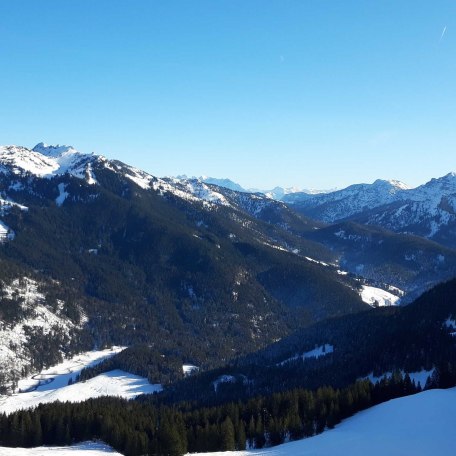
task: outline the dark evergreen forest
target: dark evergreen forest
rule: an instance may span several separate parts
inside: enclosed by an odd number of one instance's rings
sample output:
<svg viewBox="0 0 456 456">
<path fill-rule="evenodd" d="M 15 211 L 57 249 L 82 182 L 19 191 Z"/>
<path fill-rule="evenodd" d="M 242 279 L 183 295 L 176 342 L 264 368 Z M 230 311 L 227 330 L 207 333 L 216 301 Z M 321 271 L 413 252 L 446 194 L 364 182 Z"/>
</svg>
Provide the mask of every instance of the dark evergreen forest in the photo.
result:
<svg viewBox="0 0 456 456">
<path fill-rule="evenodd" d="M 315 390 L 297 389 L 268 396 L 258 396 L 247 401 L 230 402 L 216 407 L 201 407 L 194 403 L 184 402 L 170 406 L 166 405 L 110 398 L 101 398 L 79 403 L 57 403 L 40 405 L 36 409 L 16 412 L 8 416 L 0 415 L 0 445 L 7 446 L 35 447 L 41 445 L 66 445 L 91 439 L 101 439 L 126 456 L 153 455 L 168 455 L 179 456 L 187 452 L 195 452 L 242 449 L 277 445 L 284 442 L 285 438 L 292 440 L 313 436 L 333 427 L 342 420 L 359 411 L 388 400 L 416 393 L 421 390 L 408 378 L 396 372 L 390 379 L 386 379 L 375 385 L 365 379 L 342 389 L 322 387 Z M 438 368 L 427 387 L 449 387 L 456 384 L 456 366 L 447 364 Z"/>
</svg>

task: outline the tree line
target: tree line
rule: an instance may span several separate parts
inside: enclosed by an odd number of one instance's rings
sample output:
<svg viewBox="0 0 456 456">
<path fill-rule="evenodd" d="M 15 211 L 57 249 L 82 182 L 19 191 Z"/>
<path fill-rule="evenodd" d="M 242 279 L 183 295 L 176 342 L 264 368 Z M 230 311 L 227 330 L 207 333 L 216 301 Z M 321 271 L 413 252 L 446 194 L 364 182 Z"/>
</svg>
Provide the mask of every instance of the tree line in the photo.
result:
<svg viewBox="0 0 456 456">
<path fill-rule="evenodd" d="M 35 409 L 18 411 L 8 416 L 0 414 L 0 445 L 15 447 L 33 447 L 41 445 L 66 445 L 92 439 L 101 439 L 126 456 L 151 455 L 164 455 L 177 456 L 190 452 L 237 450 L 277 445 L 287 440 L 296 440 L 318 434 L 357 412 L 390 399 L 417 393 L 422 389 L 409 378 L 397 372 L 375 385 L 367 380 L 361 380 L 345 388 L 320 387 L 316 390 L 296 389 L 267 396 L 259 396 L 243 402 L 232 402 L 212 407 L 201 407 L 197 403 L 185 402 L 173 405 L 165 405 L 156 399 L 149 401 L 128 401 L 118 398 L 99 398 L 80 403 L 62 403 L 42 404 Z M 427 387 L 448 387 L 456 384 L 456 367 L 449 364 L 437 368 Z"/>
</svg>

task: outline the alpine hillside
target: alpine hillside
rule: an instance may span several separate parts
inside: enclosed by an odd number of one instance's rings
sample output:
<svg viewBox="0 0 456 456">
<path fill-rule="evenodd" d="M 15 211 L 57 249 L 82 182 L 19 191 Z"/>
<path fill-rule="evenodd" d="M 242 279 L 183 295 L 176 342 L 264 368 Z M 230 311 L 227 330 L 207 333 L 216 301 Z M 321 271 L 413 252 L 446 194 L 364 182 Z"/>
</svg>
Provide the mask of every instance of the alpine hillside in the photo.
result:
<svg viewBox="0 0 456 456">
<path fill-rule="evenodd" d="M 286 205 L 259 194 L 240 193 L 191 179 L 158 178 L 121 162 L 93 154 L 83 154 L 67 146 L 48 146 L 41 143 L 32 149 L 16 146 L 0 147 L 0 180 L 2 241 L 0 248 L 2 298 L 1 303 L 2 318 L 0 331 L 3 384 L 6 388 L 31 369 L 37 369 L 74 351 L 110 344 L 127 345 L 143 343 L 153 346 L 157 356 L 164 356 L 168 379 L 181 376 L 183 362 L 214 366 L 237 355 L 247 353 L 284 336 L 293 330 L 327 317 L 370 309 L 359 295 L 359 284 L 352 276 L 338 274 L 336 266 L 328 268 L 307 258 L 318 258 L 329 263 L 337 260 L 330 249 L 301 235 L 321 225 L 290 210 Z M 13 364 L 11 353 L 22 353 L 22 362 Z"/>
</svg>

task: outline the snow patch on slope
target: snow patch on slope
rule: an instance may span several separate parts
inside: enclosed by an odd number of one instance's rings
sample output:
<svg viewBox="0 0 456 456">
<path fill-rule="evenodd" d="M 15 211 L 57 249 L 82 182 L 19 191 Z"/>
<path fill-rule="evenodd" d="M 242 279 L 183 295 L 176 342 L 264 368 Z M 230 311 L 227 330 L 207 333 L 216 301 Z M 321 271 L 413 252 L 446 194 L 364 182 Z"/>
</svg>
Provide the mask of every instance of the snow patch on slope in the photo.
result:
<svg viewBox="0 0 456 456">
<path fill-rule="evenodd" d="M 334 352 L 334 346 L 330 344 L 324 344 L 302 354 L 298 354 L 281 362 L 276 365 L 278 366 L 282 366 L 290 362 L 297 361 L 295 360 L 301 359 L 303 360 L 313 358 L 317 359 L 320 357 L 322 357 Z"/>
<path fill-rule="evenodd" d="M 69 193 L 65 191 L 66 185 L 63 183 L 58 184 L 59 196 L 55 199 L 56 205 L 60 207 L 64 203 L 65 199 L 69 196 Z"/>
<path fill-rule="evenodd" d="M 16 207 L 23 211 L 28 211 L 28 207 L 7 199 L 4 199 L 0 197 L 0 214 L 3 215 L 12 208 Z"/>
<path fill-rule="evenodd" d="M 400 301 L 399 297 L 389 292 L 379 288 L 363 285 L 360 294 L 362 301 L 374 307 L 391 306 L 398 305 Z"/>
<path fill-rule="evenodd" d="M 2 295 L 1 299 L 12 300 L 12 304 L 18 301 L 24 315 L 19 321 L 9 322 L 0 320 L 0 374 L 5 375 L 7 382 L 19 376 L 23 368 L 30 364 L 30 353 L 27 347 L 35 331 L 39 331 L 46 335 L 58 330 L 70 336 L 73 329 L 80 327 L 60 313 L 61 309 L 53 310 L 46 306 L 46 296 L 38 290 L 39 285 L 35 280 L 25 277 L 20 279 L 16 279 L 9 284 L 2 284 Z M 65 304 L 60 300 L 60 309 Z"/>
<path fill-rule="evenodd" d="M 199 370 L 199 367 L 194 365 L 188 364 L 184 364 L 182 367 L 183 372 L 184 376 L 188 376 Z"/>
<path fill-rule="evenodd" d="M 454 427 L 455 423 L 454 411 L 456 407 L 456 388 L 445 390 L 430 390 L 415 395 L 392 400 L 363 411 L 337 425 L 335 429 L 324 432 L 316 436 L 260 450 L 225 452 L 199 453 L 200 456 L 300 456 L 304 455 L 321 456 L 357 456 L 412 455 L 431 455 L 450 456 L 454 455 L 455 447 Z"/>
<path fill-rule="evenodd" d="M 312 258 L 306 256 L 305 258 L 306 260 L 314 263 L 319 264 L 323 266 L 327 267 L 330 265 L 326 263 L 321 261 L 316 260 Z"/>
<path fill-rule="evenodd" d="M 40 392 L 54 390 L 68 385 L 68 381 L 74 381 L 83 369 L 89 367 L 94 366 L 107 359 L 123 351 L 126 347 L 115 346 L 109 349 L 95 350 L 81 353 L 63 361 L 56 365 L 46 369 L 25 379 L 20 380 L 16 391 L 23 394 L 34 391 Z"/>
<path fill-rule="evenodd" d="M 0 215 L 2 216 L 9 212 L 13 207 L 16 207 L 23 211 L 28 211 L 28 207 L 22 205 L 6 199 L 0 198 Z M 12 240 L 15 238 L 15 232 L 2 221 L 0 219 L 0 243 Z"/>
<path fill-rule="evenodd" d="M 5 242 L 9 240 L 13 240 L 15 236 L 15 234 L 13 230 L 7 226 L 4 222 L 0 220 L 0 243 Z"/>
<path fill-rule="evenodd" d="M 57 401 L 64 402 L 81 402 L 93 398 L 105 396 L 110 396 L 121 397 L 127 399 L 132 399 L 143 394 L 150 394 L 158 392 L 162 390 L 161 385 L 155 384 L 150 384 L 147 379 L 121 370 L 112 370 L 85 381 L 74 383 L 73 384 L 53 389 L 38 389 L 32 392 L 15 394 L 0 399 L 0 411 L 8 414 L 20 409 L 31 408 L 43 403 L 49 403 Z"/>
</svg>

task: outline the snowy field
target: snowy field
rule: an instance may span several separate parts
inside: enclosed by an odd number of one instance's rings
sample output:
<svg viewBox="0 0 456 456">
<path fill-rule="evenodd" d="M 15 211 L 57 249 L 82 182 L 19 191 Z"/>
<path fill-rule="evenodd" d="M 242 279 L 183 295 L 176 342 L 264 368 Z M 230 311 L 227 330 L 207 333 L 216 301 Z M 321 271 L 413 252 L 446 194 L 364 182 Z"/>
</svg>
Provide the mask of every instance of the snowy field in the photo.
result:
<svg viewBox="0 0 456 456">
<path fill-rule="evenodd" d="M 389 292 L 379 288 L 363 285 L 360 293 L 362 301 L 372 306 L 387 306 L 398 305 L 401 298 Z"/>
<path fill-rule="evenodd" d="M 161 390 L 161 385 L 151 385 L 147 379 L 121 370 L 115 370 L 104 373 L 86 381 L 68 385 L 69 379 L 74 380 L 83 368 L 95 365 L 107 358 L 123 350 L 124 347 L 115 347 L 111 349 L 83 353 L 19 382 L 18 391 L 23 391 L 10 395 L 0 396 L 0 413 L 11 413 L 17 410 L 33 407 L 41 403 L 60 401 L 80 402 L 88 399 L 103 396 L 117 396 L 130 399 L 142 394 L 150 394 Z"/>
<path fill-rule="evenodd" d="M 456 452 L 456 388 L 445 390 L 430 390 L 411 396 L 390 401 L 359 413 L 343 422 L 334 429 L 314 437 L 284 444 L 279 446 L 261 450 L 230 452 L 205 453 L 204 456 L 361 456 L 383 456 L 388 455 L 403 456 L 410 455 L 421 456 L 428 455 L 453 456 Z"/>
<path fill-rule="evenodd" d="M 42 447 L 30 449 L 20 448 L 10 448 L 0 447 L 0 456 L 108 456 L 106 455 L 112 456 L 121 455 L 108 446 L 101 443 L 89 442 L 86 442 L 68 447 Z"/>
<path fill-rule="evenodd" d="M 339 424 L 336 428 L 314 437 L 284 444 L 279 446 L 261 450 L 231 452 L 199 453 L 200 456 L 364 456 L 382 456 L 386 455 L 405 456 L 413 455 L 418 456 L 430 455 L 451 456 L 455 454 L 456 438 L 455 430 L 456 426 L 456 388 L 445 390 L 430 390 L 411 396 L 390 401 L 359 413 Z M 86 443 L 66 448 L 47 448 L 43 447 L 34 449 L 0 448 L 0 456 L 99 456 L 107 454 L 118 455 L 110 448 L 100 444 Z"/>
<path fill-rule="evenodd" d="M 84 368 L 93 366 L 110 357 L 111 357 L 125 349 L 125 347 L 115 347 L 109 349 L 88 351 L 65 360 L 61 363 L 44 370 L 39 373 L 18 382 L 18 392 L 37 391 L 45 391 L 54 390 L 67 385 L 70 379 L 75 380 L 76 377 Z"/>
</svg>

